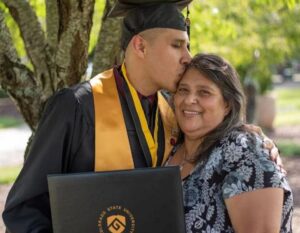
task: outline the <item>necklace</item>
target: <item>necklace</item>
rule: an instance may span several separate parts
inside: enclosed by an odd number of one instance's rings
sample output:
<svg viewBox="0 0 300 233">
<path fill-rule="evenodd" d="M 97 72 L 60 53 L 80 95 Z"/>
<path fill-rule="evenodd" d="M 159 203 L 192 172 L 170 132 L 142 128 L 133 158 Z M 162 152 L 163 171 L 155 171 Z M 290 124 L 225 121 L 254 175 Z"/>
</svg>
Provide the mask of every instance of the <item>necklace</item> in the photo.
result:
<svg viewBox="0 0 300 233">
<path fill-rule="evenodd" d="M 183 158 L 180 164 L 179 165 L 180 171 L 182 171 L 184 166 L 188 163 L 189 163 L 191 162 L 187 160 L 186 157 L 186 150 L 184 150 Z"/>
<path fill-rule="evenodd" d="M 182 171 L 184 167 L 187 163 L 191 163 L 192 162 L 187 159 L 186 158 L 186 151 L 184 148 L 183 157 L 183 158 L 181 162 L 177 165 L 175 166 L 179 166 L 180 171 Z M 170 156 L 165 163 L 165 166 L 174 166 L 170 164 L 172 163 L 171 162 L 174 158 L 174 156 Z"/>
<path fill-rule="evenodd" d="M 182 171 L 184 166 L 187 162 L 186 160 L 182 160 L 182 161 L 179 165 L 180 171 Z"/>
</svg>

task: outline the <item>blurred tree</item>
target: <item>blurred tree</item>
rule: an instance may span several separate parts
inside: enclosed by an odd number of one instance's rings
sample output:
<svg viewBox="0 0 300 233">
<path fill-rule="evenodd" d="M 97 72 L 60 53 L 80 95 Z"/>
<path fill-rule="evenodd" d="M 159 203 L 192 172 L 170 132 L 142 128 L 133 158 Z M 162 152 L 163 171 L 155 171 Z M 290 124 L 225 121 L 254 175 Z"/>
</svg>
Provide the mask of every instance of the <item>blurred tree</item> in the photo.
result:
<svg viewBox="0 0 300 233">
<path fill-rule="evenodd" d="M 88 63 L 88 53 L 93 51 L 94 57 L 98 61 L 101 53 L 101 62 L 94 63 L 94 69 L 98 71 L 111 67 L 116 58 L 114 54 L 119 54 L 118 46 L 119 40 L 119 19 L 108 19 L 107 14 L 115 0 L 97 1 L 96 5 L 94 0 L 69 1 L 59 0 L 32 0 L 28 1 L 20 0 L 3 0 L 0 4 L 0 85 L 7 92 L 17 105 L 25 120 L 34 132 L 36 128 L 46 100 L 58 89 L 76 84 L 86 78 L 86 74 Z M 102 12 L 102 27 L 97 38 L 96 34 L 99 29 Z M 93 21 L 96 28 L 91 36 Z"/>
<path fill-rule="evenodd" d="M 261 94 L 271 87 L 271 76 L 275 66 L 283 61 L 287 57 L 299 57 L 300 43 L 300 7 L 299 0 L 282 0 L 278 1 L 262 0 L 246 0 L 242 1 L 230 0 L 225 1 L 221 0 L 201 0 L 193 3 L 191 11 L 192 29 L 191 47 L 193 52 L 212 52 L 220 54 L 227 58 L 237 69 L 242 79 L 250 78 L 259 84 L 259 90 Z"/>
<path fill-rule="evenodd" d="M 299 57 L 300 43 L 300 7 L 299 0 L 282 0 L 278 1 L 262 0 L 244 0 L 242 1 L 230 0 L 225 1 L 221 0 L 200 0 L 193 3 L 191 10 L 192 31 L 191 46 L 193 53 L 198 52 L 211 52 L 219 54 L 228 59 L 236 68 L 244 85 L 247 101 L 246 116 L 247 122 L 253 122 L 255 117 L 256 107 L 256 93 L 263 94 L 272 87 L 272 78 L 276 65 L 281 63 L 287 58 Z"/>
</svg>

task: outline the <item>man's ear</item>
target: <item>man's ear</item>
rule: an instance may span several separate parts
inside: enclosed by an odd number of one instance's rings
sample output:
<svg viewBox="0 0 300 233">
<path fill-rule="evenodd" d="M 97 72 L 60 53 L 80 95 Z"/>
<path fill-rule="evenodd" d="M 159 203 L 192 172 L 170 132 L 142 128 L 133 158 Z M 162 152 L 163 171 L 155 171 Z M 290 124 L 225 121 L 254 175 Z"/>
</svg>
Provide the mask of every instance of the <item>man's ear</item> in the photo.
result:
<svg viewBox="0 0 300 233">
<path fill-rule="evenodd" d="M 143 58 L 145 56 L 146 50 L 146 42 L 144 38 L 139 35 L 135 35 L 134 37 L 133 35 L 132 42 L 132 46 L 134 51 L 139 57 Z"/>
</svg>

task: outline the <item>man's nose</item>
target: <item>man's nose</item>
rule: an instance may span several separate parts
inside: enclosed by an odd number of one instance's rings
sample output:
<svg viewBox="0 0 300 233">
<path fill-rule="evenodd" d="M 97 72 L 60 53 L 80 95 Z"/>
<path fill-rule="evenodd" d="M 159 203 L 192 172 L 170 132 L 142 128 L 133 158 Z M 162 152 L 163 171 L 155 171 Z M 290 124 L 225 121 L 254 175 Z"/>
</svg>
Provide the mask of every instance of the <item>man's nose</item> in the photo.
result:
<svg viewBox="0 0 300 233">
<path fill-rule="evenodd" d="M 182 64 L 186 65 L 190 62 L 192 57 L 191 58 L 191 53 L 190 52 L 186 47 L 186 50 L 185 50 L 183 55 L 181 61 Z"/>
</svg>

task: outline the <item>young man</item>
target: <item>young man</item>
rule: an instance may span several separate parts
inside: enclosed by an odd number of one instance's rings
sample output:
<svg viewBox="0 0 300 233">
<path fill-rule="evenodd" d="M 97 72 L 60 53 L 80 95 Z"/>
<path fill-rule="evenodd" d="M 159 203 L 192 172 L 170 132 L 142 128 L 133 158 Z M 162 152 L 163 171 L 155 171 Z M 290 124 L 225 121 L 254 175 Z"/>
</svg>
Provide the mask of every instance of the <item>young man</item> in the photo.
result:
<svg viewBox="0 0 300 233">
<path fill-rule="evenodd" d="M 99 75 L 88 82 L 83 83 L 71 88 L 62 90 L 49 100 L 30 149 L 28 157 L 21 172 L 8 196 L 3 217 L 8 232 L 15 233 L 35 232 L 52 232 L 51 218 L 47 180 L 47 174 L 99 171 L 145 167 L 153 167 L 161 165 L 166 159 L 176 138 L 175 122 L 171 110 L 162 94 L 156 92 L 161 89 L 175 91 L 177 84 L 185 69 L 185 65 L 190 61 L 191 57 L 187 47 L 189 42 L 186 30 L 185 19 L 175 3 L 160 3 L 144 6 L 140 6 L 130 10 L 124 19 L 122 45 L 125 51 L 125 59 L 123 64 Z M 126 1 L 122 1 L 121 13 Z M 178 1 L 185 4 L 190 1 Z M 119 4 L 115 9 L 117 13 Z"/>
</svg>

